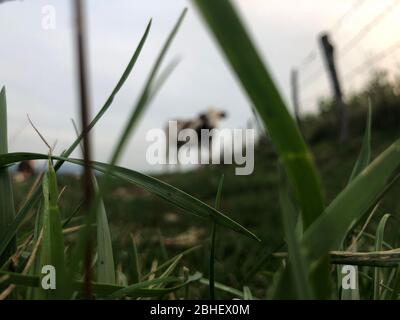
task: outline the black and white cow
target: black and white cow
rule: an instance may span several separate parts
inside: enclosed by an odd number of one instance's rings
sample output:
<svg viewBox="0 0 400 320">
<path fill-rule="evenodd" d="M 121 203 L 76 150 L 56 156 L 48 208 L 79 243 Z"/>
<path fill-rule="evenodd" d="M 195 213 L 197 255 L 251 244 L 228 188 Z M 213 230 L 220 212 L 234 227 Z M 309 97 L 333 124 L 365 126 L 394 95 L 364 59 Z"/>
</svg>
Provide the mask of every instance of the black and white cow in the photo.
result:
<svg viewBox="0 0 400 320">
<path fill-rule="evenodd" d="M 212 133 L 212 130 L 217 128 L 221 120 L 227 117 L 226 111 L 220 111 L 210 108 L 207 112 L 199 114 L 197 118 L 191 119 L 179 119 L 175 120 L 177 128 L 177 137 L 179 136 L 179 132 L 185 129 L 191 129 L 196 132 L 197 142 L 197 146 L 199 149 L 199 158 L 200 156 L 200 152 L 201 144 L 206 141 L 201 141 L 201 130 L 208 130 Z M 169 126 L 168 126 L 166 131 L 167 143 L 167 160 L 169 156 L 169 145 L 176 145 L 178 153 L 181 147 L 187 143 L 187 141 L 179 141 L 178 139 L 175 141 L 170 141 Z M 209 147 L 209 156 L 211 156 L 212 140 L 212 134 L 209 137 L 208 145 Z"/>
<path fill-rule="evenodd" d="M 14 175 L 14 178 L 16 182 L 22 182 L 31 177 L 35 175 L 35 164 L 33 160 L 24 160 L 18 164 L 17 169 Z"/>
</svg>

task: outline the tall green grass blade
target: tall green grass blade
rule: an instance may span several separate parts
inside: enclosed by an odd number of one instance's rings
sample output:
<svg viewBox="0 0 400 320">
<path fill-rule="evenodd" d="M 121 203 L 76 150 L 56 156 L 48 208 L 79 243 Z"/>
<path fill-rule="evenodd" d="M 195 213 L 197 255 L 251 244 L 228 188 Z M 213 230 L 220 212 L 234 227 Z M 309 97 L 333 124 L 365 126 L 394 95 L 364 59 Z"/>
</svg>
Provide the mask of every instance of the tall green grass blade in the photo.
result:
<svg viewBox="0 0 400 320">
<path fill-rule="evenodd" d="M 145 43 L 151 27 L 151 19 L 134 53 L 125 70 L 111 94 L 103 106 L 88 126 L 88 130 L 92 129 L 102 117 L 111 105 L 115 97 L 122 87 L 129 76 L 135 65 Z M 11 226 L 9 227 L 4 235 L 0 235 L 0 255 L 3 253 L 7 246 L 13 238 L 29 211 L 35 206 L 40 199 L 41 195 L 41 188 L 37 188 L 33 194 L 19 210 Z M 70 156 L 75 149 L 83 139 L 83 135 L 82 133 L 62 155 L 66 157 Z M 56 171 L 63 165 L 64 161 L 61 160 L 56 163 L 54 167 Z"/>
<path fill-rule="evenodd" d="M 246 286 L 244 286 L 243 291 L 243 300 L 253 300 L 253 298 L 250 288 Z"/>
<path fill-rule="evenodd" d="M 242 291 L 236 289 L 218 282 L 215 282 L 215 288 L 222 291 L 233 295 L 241 299 L 244 299 L 244 295 Z M 203 278 L 201 278 L 199 282 L 202 284 L 209 286 L 209 279 Z"/>
<path fill-rule="evenodd" d="M 270 261 L 273 256 L 273 253 L 281 251 L 286 247 L 286 244 L 283 242 L 278 245 L 273 247 L 269 246 L 265 248 L 266 251 L 262 253 L 259 260 L 246 274 L 242 283 L 246 283 L 252 279 L 262 268 L 262 267 L 266 265 L 268 261 Z"/>
<path fill-rule="evenodd" d="M 97 281 L 101 283 L 116 284 L 115 274 L 115 268 L 111 236 L 110 231 L 107 215 L 104 204 L 103 199 L 101 199 L 96 213 L 96 223 L 97 245 L 97 252 L 98 256 L 97 265 Z M 93 181 L 94 187 L 96 192 L 98 192 L 98 185 L 97 180 L 94 174 L 92 174 Z"/>
<path fill-rule="evenodd" d="M 159 297 L 178 290 L 190 284 L 190 283 L 199 281 L 202 277 L 201 273 L 198 272 L 188 277 L 185 281 L 182 282 L 182 278 L 174 277 L 160 278 L 144 281 L 127 287 L 98 283 L 92 283 L 93 293 L 100 298 L 104 297 L 110 299 L 128 297 L 134 298 L 143 297 Z M 13 284 L 30 287 L 40 287 L 40 277 L 38 276 L 24 275 L 16 273 L 3 271 L 0 270 L 0 276 L 8 276 L 6 280 L 1 284 Z M 80 293 L 83 286 L 81 281 L 74 281 L 73 286 L 73 290 Z M 166 288 L 148 288 L 153 285 L 180 283 L 181 284 Z"/>
<path fill-rule="evenodd" d="M 132 113 L 127 122 L 117 142 L 112 155 L 109 167 L 104 176 L 104 185 L 108 184 L 111 173 L 114 164 L 116 164 L 128 140 L 140 117 L 150 102 L 150 97 L 154 97 L 154 92 L 152 92 L 152 86 L 160 67 L 167 52 L 182 22 L 187 10 L 184 9 L 161 50 L 152 69 L 142 92 L 138 100 L 133 109 Z M 82 260 L 84 252 L 83 248 L 90 238 L 90 226 L 93 222 L 95 213 L 97 210 L 104 191 L 101 189 L 96 194 L 86 219 L 85 228 L 80 232 L 79 243 L 77 247 L 77 251 L 74 255 L 71 270 L 72 276 L 76 273 L 80 261 Z"/>
<path fill-rule="evenodd" d="M 168 293 L 176 291 L 186 286 L 192 282 L 199 281 L 202 277 L 201 273 L 196 273 L 188 278 L 186 281 L 182 282 L 182 278 L 175 277 L 159 278 L 138 283 L 127 287 L 98 283 L 92 283 L 93 294 L 101 298 L 116 298 L 129 297 L 133 298 L 142 297 L 158 297 Z M 13 284 L 30 287 L 39 288 L 40 286 L 40 277 L 38 276 L 24 275 L 16 273 L 3 271 L 0 270 L 0 276 L 8 276 L 6 280 L 1 284 Z M 74 281 L 73 286 L 74 291 L 81 293 L 83 285 L 81 281 Z M 151 289 L 150 286 L 155 285 L 180 283 L 181 283 L 173 287 Z"/>
<path fill-rule="evenodd" d="M 154 82 L 158 72 L 171 44 L 177 33 L 182 23 L 187 11 L 185 7 L 174 27 L 168 37 L 159 54 L 147 80 L 145 86 L 139 99 L 136 104 L 130 117 L 129 118 L 125 127 L 122 131 L 121 137 L 119 139 L 114 150 L 113 155 L 111 159 L 110 164 L 116 164 L 129 137 L 136 125 L 140 117 L 148 104 L 150 95 L 152 97 L 152 90 Z"/>
<path fill-rule="evenodd" d="M 372 116 L 372 112 L 371 101 L 369 101 L 368 108 L 368 112 L 366 124 L 366 129 L 362 144 L 361 150 L 350 177 L 349 182 L 353 181 L 355 177 L 356 177 L 367 167 L 370 162 L 371 154 L 371 132 Z"/>
<path fill-rule="evenodd" d="M 318 258 L 339 247 L 345 233 L 353 221 L 358 219 L 371 209 L 379 198 L 382 192 L 387 190 L 386 188 L 389 183 L 392 176 L 400 164 L 400 140 L 398 140 L 389 147 L 353 180 L 331 203 L 324 212 L 306 232 L 303 237 L 302 242 L 309 251 L 310 256 L 314 259 Z"/>
<path fill-rule="evenodd" d="M 121 298 L 125 296 L 134 297 L 159 297 L 164 295 L 178 290 L 184 287 L 193 282 L 199 281 L 202 277 L 201 273 L 198 272 L 193 275 L 189 276 L 187 280 L 180 284 L 172 287 L 164 288 L 148 288 L 153 285 L 164 286 L 170 283 L 176 282 L 181 279 L 174 277 L 163 277 L 151 280 L 149 280 L 136 284 L 127 287 L 117 291 L 108 297 L 111 298 Z"/>
<path fill-rule="evenodd" d="M 6 235 L 8 230 L 12 224 L 15 214 L 14 200 L 10 174 L 8 168 L 0 168 L 0 240 Z M 0 90 L 0 154 L 6 154 L 8 150 L 7 115 L 6 92 L 4 87 Z M 0 266 L 2 266 L 16 249 L 16 243 L 15 238 L 9 242 L 5 252 L 1 251 L 0 254 Z"/>
<path fill-rule="evenodd" d="M 215 222 L 216 221 L 212 221 L 212 233 L 211 238 L 210 259 L 210 278 L 210 299 L 213 300 L 215 299 L 215 252 L 216 238 L 217 226 Z M 218 186 L 217 193 L 215 201 L 215 208 L 216 210 L 220 210 L 221 197 L 222 193 L 222 188 L 224 179 L 224 175 L 222 175 Z"/>
<path fill-rule="evenodd" d="M 393 288 L 393 290 L 390 297 L 391 300 L 397 300 L 399 296 L 400 290 L 400 262 L 397 266 L 396 273 L 393 283 L 394 283 Z"/>
<path fill-rule="evenodd" d="M 382 288 L 382 292 L 380 298 L 382 300 L 388 300 L 388 296 L 393 292 L 393 290 L 390 286 L 393 282 L 396 276 L 397 268 L 393 268 L 390 272 L 388 276 L 387 283 L 387 285 L 385 285 L 381 283 L 380 285 Z M 390 290 L 391 288 L 392 290 Z"/>
<path fill-rule="evenodd" d="M 0 270 L 0 276 L 7 276 L 6 284 L 13 284 L 21 286 L 24 286 L 37 289 L 41 288 L 40 276 L 34 275 L 25 275 L 17 273 L 4 271 Z M 124 288 L 124 287 L 120 286 L 105 284 L 97 283 L 93 283 L 93 292 L 100 297 L 104 297 Z M 75 292 L 81 292 L 82 286 L 82 281 L 73 281 L 73 288 Z"/>
<path fill-rule="evenodd" d="M 132 273 L 133 277 L 132 279 L 133 283 L 137 283 L 140 282 L 141 278 L 141 271 L 139 261 L 139 257 L 136 242 L 132 234 L 131 233 L 132 245 L 132 265 L 131 267 L 133 268 Z"/>
<path fill-rule="evenodd" d="M 312 287 L 310 286 L 309 271 L 309 266 L 299 240 L 296 235 L 295 225 L 296 217 L 295 210 L 288 193 L 283 177 L 281 177 L 279 196 L 284 232 L 288 248 L 289 258 L 290 263 L 287 267 L 291 269 L 293 279 L 296 291 L 296 297 L 303 300 L 308 299 L 312 299 L 314 295 Z"/>
<path fill-rule="evenodd" d="M 56 174 L 50 160 L 48 171 L 45 175 L 43 181 L 43 238 L 40 251 L 40 267 L 51 266 L 55 268 L 56 276 L 56 289 L 46 290 L 42 289 L 40 290 L 42 297 L 49 299 L 58 299 L 65 298 L 65 286 L 66 276 L 64 254 L 64 242 L 61 225 L 61 219 L 58 207 L 58 189 L 57 185 Z"/>
<path fill-rule="evenodd" d="M 324 200 L 321 183 L 313 162 L 311 154 L 308 149 L 293 118 L 290 114 L 279 92 L 248 35 L 246 30 L 230 1 L 226 0 L 215 1 L 211 0 L 193 0 L 212 31 L 231 65 L 266 126 L 273 142 L 283 162 L 289 178 L 294 187 L 301 207 L 301 211 L 305 229 L 307 229 L 324 210 Z"/>
<path fill-rule="evenodd" d="M 206 219 L 212 218 L 219 224 L 237 232 L 247 236 L 252 239 L 259 240 L 254 234 L 236 222 L 215 209 L 194 197 L 170 185 L 159 180 L 134 171 L 116 166 L 115 165 L 111 170 L 113 170 L 112 176 L 135 184 L 156 195 L 182 209 L 187 212 Z M 92 167 L 97 170 L 104 173 L 111 169 L 109 169 L 109 165 L 96 162 L 92 162 Z M 70 162 L 82 165 L 82 161 L 78 160 L 69 160 Z"/>
<path fill-rule="evenodd" d="M 118 285 L 127 286 L 128 284 L 128 279 L 126 275 L 122 270 L 123 269 L 117 268 L 116 281 L 116 282 Z"/>
<path fill-rule="evenodd" d="M 161 253 L 161 255 L 162 259 L 167 260 L 168 258 L 167 249 L 165 243 L 164 238 L 162 234 L 160 229 L 157 229 L 157 233 L 160 245 Z"/>
<path fill-rule="evenodd" d="M 386 225 L 387 221 L 391 215 L 389 214 L 385 214 L 381 219 L 378 225 L 378 227 L 376 233 L 375 251 L 381 251 L 382 249 L 382 245 L 384 238 L 385 227 Z M 379 300 L 380 298 L 380 288 L 381 278 L 380 271 L 378 267 L 377 266 L 374 270 L 374 287 L 373 296 L 374 300 Z"/>
<path fill-rule="evenodd" d="M 127 79 L 131 73 L 138 59 L 146 41 L 151 28 L 152 20 L 150 20 L 140 41 L 133 55 L 117 84 L 103 106 L 90 123 L 88 127 L 88 131 L 92 129 L 102 117 L 111 105 L 115 97 L 123 86 Z M 83 132 L 74 142 L 63 154 L 63 156 L 67 157 L 73 152 L 83 139 Z M 55 166 L 55 170 L 61 167 L 63 161 L 59 161 Z"/>
<path fill-rule="evenodd" d="M 372 113 L 371 102 L 369 99 L 368 104 L 368 111 L 366 123 L 366 127 L 360 153 L 356 162 L 353 168 L 351 175 L 349 179 L 349 184 L 356 177 L 367 167 L 370 162 L 371 154 L 371 135 Z M 359 300 L 360 296 L 358 282 L 358 275 L 357 276 L 357 288 L 355 289 L 339 290 L 340 298 L 343 300 Z M 345 241 L 349 234 L 352 230 L 356 222 L 357 221 L 353 221 L 348 229 L 347 233 L 344 236 L 340 248 L 343 249 Z M 338 266 L 338 285 L 340 289 L 343 277 L 344 276 L 341 271 L 342 266 Z M 358 267 L 356 272 L 358 273 Z"/>
<path fill-rule="evenodd" d="M 198 199 L 168 184 L 154 178 L 146 177 L 143 174 L 139 181 L 139 174 L 134 178 L 133 171 L 124 169 L 118 167 L 119 171 L 112 175 L 116 177 L 135 184 L 162 198 L 187 212 L 199 217 L 208 219 L 212 218 L 218 225 L 223 226 L 246 236 L 251 239 L 259 241 L 261 240 L 253 233 L 227 216 Z M 102 171 L 102 168 L 97 164 L 93 167 Z"/>
<path fill-rule="evenodd" d="M 362 235 L 364 237 L 375 241 L 376 237 L 376 236 L 365 231 L 364 232 Z M 382 242 L 384 243 L 382 243 L 384 247 L 388 250 L 391 250 L 395 248 L 385 241 Z"/>
<path fill-rule="evenodd" d="M 97 260 L 96 264 L 97 268 L 97 278 L 98 282 L 110 284 L 116 284 L 116 276 L 113 252 L 112 245 L 111 235 L 106 211 L 103 199 L 101 197 L 99 200 L 99 204 L 96 211 L 96 228 L 97 250 Z M 97 180 L 95 175 L 91 171 L 91 177 L 94 189 L 95 192 L 99 192 L 99 188 Z M 79 136 L 78 128 L 74 120 L 71 121 L 73 125 L 76 133 Z M 81 146 L 82 152 L 84 152 L 82 144 Z"/>
<path fill-rule="evenodd" d="M 38 243 L 40 240 L 40 236 L 42 231 L 43 223 L 43 202 L 42 200 L 39 204 L 36 215 L 35 220 L 35 224 L 33 234 L 33 243 Z M 41 273 L 41 260 L 40 251 L 38 250 L 37 254 L 36 252 L 36 257 L 32 267 L 29 270 L 28 274 L 31 275 L 37 275 Z M 28 299 L 39 299 L 42 295 L 40 289 L 33 288 L 29 288 L 27 293 Z"/>
<path fill-rule="evenodd" d="M 160 278 L 164 278 L 170 276 L 172 273 L 176 268 L 178 264 L 182 258 L 183 257 L 182 255 L 178 255 L 174 260 L 162 274 L 160 277 Z"/>
<path fill-rule="evenodd" d="M 255 240 L 260 241 L 258 237 L 249 230 L 214 208 L 194 197 L 160 180 L 135 171 L 120 167 L 98 162 L 91 162 L 92 168 L 102 173 L 111 172 L 111 176 L 136 185 L 156 195 L 186 212 L 208 220 L 212 218 L 220 225 L 244 235 Z M 9 153 L 5 155 L 0 155 L 0 167 L 5 166 L 28 159 L 46 159 L 48 155 L 33 153 Z M 75 159 L 70 159 L 62 157 L 52 157 L 58 159 L 83 166 L 83 160 Z"/>
<path fill-rule="evenodd" d="M 148 273 L 142 277 L 142 279 L 146 279 L 149 278 L 150 275 L 156 274 L 161 271 L 168 267 L 174 262 L 177 257 L 181 255 L 184 256 L 202 247 L 202 245 L 197 245 L 182 252 L 175 256 L 158 266 L 155 270 Z"/>
<path fill-rule="evenodd" d="M 40 276 L 25 275 L 17 273 L 0 270 L 0 275 L 3 276 L 7 276 L 7 279 L 2 282 L 2 285 L 6 285 L 13 284 L 30 287 L 39 287 L 40 283 Z"/>
<path fill-rule="evenodd" d="M 150 289 L 148 288 L 154 285 L 176 283 L 178 278 L 174 277 L 167 277 L 161 278 L 159 278 L 145 281 L 128 286 L 121 289 L 111 294 L 108 298 L 112 299 L 125 297 L 127 296 L 131 297 L 134 296 L 141 297 L 156 296 L 160 295 L 162 291 L 159 291 L 155 289 Z"/>
</svg>

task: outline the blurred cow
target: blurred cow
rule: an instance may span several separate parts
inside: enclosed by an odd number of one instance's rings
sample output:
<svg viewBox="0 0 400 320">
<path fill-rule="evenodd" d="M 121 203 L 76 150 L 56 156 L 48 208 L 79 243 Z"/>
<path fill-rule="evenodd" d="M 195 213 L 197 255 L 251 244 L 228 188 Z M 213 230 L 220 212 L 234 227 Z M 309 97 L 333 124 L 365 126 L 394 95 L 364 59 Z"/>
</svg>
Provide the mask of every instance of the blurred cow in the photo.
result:
<svg viewBox="0 0 400 320">
<path fill-rule="evenodd" d="M 220 121 L 228 116 L 225 111 L 218 111 L 210 107 L 207 112 L 199 114 L 199 116 L 193 119 L 181 120 L 183 119 L 176 120 L 177 130 L 177 136 L 179 136 L 179 132 L 185 129 L 191 129 L 195 131 L 198 140 L 197 145 L 200 150 L 201 146 L 201 130 L 208 130 L 210 131 L 218 127 Z M 166 154 L 168 160 L 169 154 L 169 137 L 169 125 L 166 130 L 167 144 L 167 150 Z M 178 153 L 181 147 L 186 144 L 186 141 L 177 141 L 173 142 L 176 144 Z M 208 141 L 209 149 L 209 156 L 211 156 L 211 150 L 212 146 L 211 142 L 212 136 L 210 136 L 210 141 Z M 199 158 L 200 160 L 200 153 Z"/>
<path fill-rule="evenodd" d="M 20 182 L 22 182 L 31 177 L 35 175 L 35 164 L 33 160 L 25 160 L 21 162 L 18 165 L 16 172 L 14 176 L 15 181 Z"/>
</svg>

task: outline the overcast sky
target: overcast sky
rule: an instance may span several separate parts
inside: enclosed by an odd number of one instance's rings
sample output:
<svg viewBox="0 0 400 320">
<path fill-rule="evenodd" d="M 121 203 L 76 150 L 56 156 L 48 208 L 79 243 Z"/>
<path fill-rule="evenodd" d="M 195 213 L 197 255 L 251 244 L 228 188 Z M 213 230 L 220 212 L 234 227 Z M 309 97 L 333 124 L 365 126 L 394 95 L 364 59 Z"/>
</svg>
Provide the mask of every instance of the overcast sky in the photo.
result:
<svg viewBox="0 0 400 320">
<path fill-rule="evenodd" d="M 146 162 L 144 154 L 148 144 L 143 137 L 150 128 L 164 128 L 169 119 L 192 117 L 211 106 L 228 111 L 229 118 L 222 123 L 223 127 L 235 128 L 244 127 L 251 116 L 249 103 L 213 41 L 195 9 L 188 0 L 92 0 L 88 2 L 90 42 L 90 76 L 93 114 L 102 106 L 132 55 L 149 19 L 153 17 L 153 24 L 148 40 L 131 76 L 118 96 L 112 107 L 94 131 L 96 160 L 108 161 L 114 143 L 118 137 L 159 50 L 181 11 L 186 5 L 190 10 L 168 54 L 166 63 L 179 56 L 181 62 L 144 115 L 130 142 L 121 164 L 137 170 L 153 171 Z M 46 152 L 46 148 L 28 124 L 26 113 L 50 142 L 58 141 L 56 152 L 60 152 L 72 142 L 75 137 L 70 118 L 78 119 L 77 94 L 71 21 L 71 0 L 25 0 L 0 4 L 0 86 L 6 85 L 8 98 L 10 151 L 25 151 Z M 239 9 L 265 61 L 278 83 L 283 95 L 290 106 L 289 76 L 291 68 L 300 66 L 301 84 L 313 78 L 323 68 L 317 44 L 317 36 L 321 31 L 333 29 L 332 38 L 341 50 L 365 25 L 396 0 L 367 0 L 353 11 L 339 26 L 336 21 L 360 0 L 235 0 L 235 4 Z M 400 40 L 397 36 L 400 25 L 400 5 L 388 14 L 351 50 L 339 59 L 339 71 L 343 79 L 346 93 L 358 87 L 365 79 L 372 67 L 398 67 L 398 51 L 359 74 L 347 75 L 352 69 L 377 53 Z M 315 102 L 318 96 L 330 93 L 325 73 L 309 85 L 301 89 L 303 112 L 313 112 L 317 111 Z M 51 30 L 42 29 L 43 9 L 45 5 L 52 5 L 56 11 L 56 28 Z M 304 60 L 312 52 L 316 59 Z"/>
</svg>

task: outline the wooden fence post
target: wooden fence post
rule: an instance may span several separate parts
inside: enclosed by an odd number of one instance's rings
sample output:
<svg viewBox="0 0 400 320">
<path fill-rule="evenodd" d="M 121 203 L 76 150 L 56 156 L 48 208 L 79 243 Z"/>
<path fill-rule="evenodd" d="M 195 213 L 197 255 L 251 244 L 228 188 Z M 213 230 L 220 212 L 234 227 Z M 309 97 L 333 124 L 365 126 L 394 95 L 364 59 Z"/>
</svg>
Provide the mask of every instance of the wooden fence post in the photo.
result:
<svg viewBox="0 0 400 320">
<path fill-rule="evenodd" d="M 335 103 L 337 121 L 339 132 L 339 142 L 345 142 L 348 137 L 348 121 L 345 103 L 344 103 L 343 99 L 343 95 L 340 83 L 338 77 L 335 62 L 334 52 L 334 48 L 333 44 L 329 41 L 329 34 L 326 33 L 321 35 L 320 39 L 320 43 L 324 53 L 324 57 L 325 61 L 328 71 L 333 91 Z"/>
</svg>

